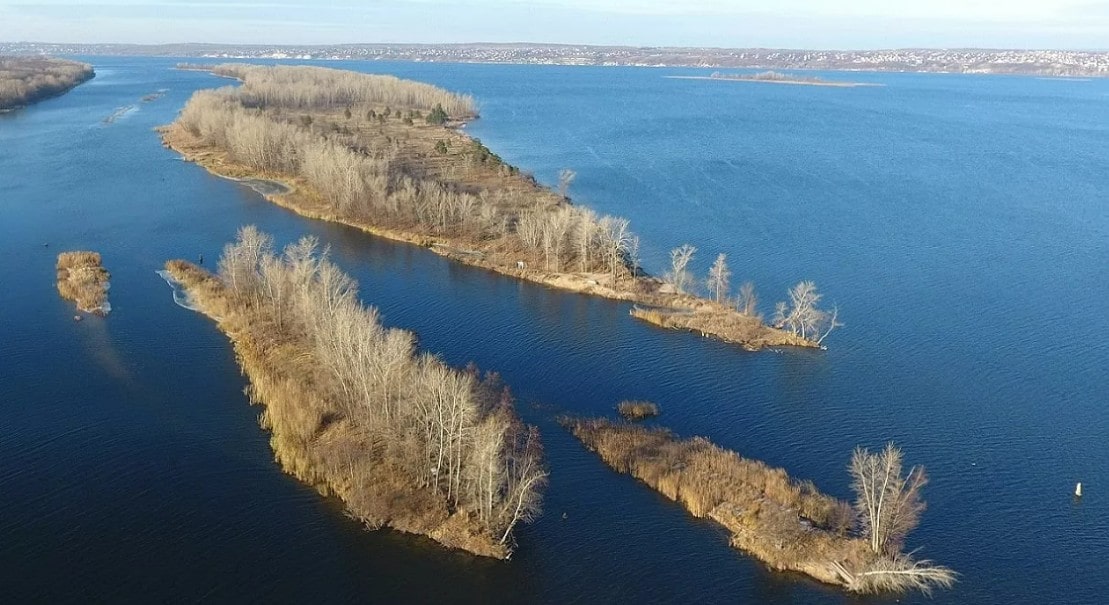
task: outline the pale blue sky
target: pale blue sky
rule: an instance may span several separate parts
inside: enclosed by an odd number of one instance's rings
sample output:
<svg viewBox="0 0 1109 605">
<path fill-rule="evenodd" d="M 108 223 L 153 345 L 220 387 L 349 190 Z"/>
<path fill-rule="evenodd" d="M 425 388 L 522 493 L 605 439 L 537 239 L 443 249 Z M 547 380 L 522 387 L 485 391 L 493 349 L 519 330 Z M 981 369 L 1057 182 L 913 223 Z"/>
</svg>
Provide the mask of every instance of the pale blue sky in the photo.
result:
<svg viewBox="0 0 1109 605">
<path fill-rule="evenodd" d="M 555 42 L 601 44 L 809 48 L 974 47 L 1103 49 L 1109 47 L 1109 0 L 931 0 L 909 3 L 897 0 L 463 0 L 336 0 L 324 3 L 299 0 L 0 0 L 0 41 L 113 42 L 155 43 L 174 42 L 305 43 L 374 42 Z"/>
</svg>

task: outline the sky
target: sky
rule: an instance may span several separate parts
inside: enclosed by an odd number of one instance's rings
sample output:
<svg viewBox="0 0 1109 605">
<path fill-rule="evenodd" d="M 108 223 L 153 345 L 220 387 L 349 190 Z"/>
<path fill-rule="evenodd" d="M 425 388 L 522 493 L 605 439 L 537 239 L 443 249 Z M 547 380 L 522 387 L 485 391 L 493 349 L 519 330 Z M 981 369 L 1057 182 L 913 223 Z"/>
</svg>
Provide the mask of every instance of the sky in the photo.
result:
<svg viewBox="0 0 1109 605">
<path fill-rule="evenodd" d="M 911 47 L 948 47 L 1109 49 L 1109 0 L 777 0 L 385 0 L 24 0 L 0 0 L 0 41 L 162 43 L 193 42 L 274 44 L 509 42 L 660 46 L 759 47 L 811 49 L 861 49 Z"/>
</svg>

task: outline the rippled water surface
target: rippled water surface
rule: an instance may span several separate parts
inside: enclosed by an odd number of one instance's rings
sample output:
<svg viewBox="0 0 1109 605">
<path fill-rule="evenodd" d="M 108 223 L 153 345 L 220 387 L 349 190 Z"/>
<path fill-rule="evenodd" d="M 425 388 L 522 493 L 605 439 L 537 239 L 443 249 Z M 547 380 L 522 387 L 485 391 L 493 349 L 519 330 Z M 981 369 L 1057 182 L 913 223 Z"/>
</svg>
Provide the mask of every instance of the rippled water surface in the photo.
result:
<svg viewBox="0 0 1109 605">
<path fill-rule="evenodd" d="M 1109 83 L 978 76 L 850 74 L 885 86 L 848 89 L 662 78 L 692 70 L 348 63 L 344 67 L 418 78 L 475 95 L 484 117 L 467 128 L 502 156 L 550 184 L 563 166 L 578 171 L 572 194 L 579 203 L 628 217 L 641 237 L 647 269 L 661 272 L 668 248 L 688 241 L 700 247 L 696 270 L 704 272 L 717 252 L 727 252 L 737 278 L 758 283 L 766 312 L 800 278 L 814 279 L 848 324 L 830 339 L 828 352 L 758 353 L 634 323 L 623 304 L 556 292 L 449 263 L 426 251 L 298 217 L 265 202 L 247 185 L 213 177 L 161 147 L 152 128 L 169 121 L 194 89 L 225 84 L 202 73 L 171 71 L 172 60 L 95 58 L 99 77 L 64 96 L 0 118 L 0 589 L 10 601 L 355 600 L 377 602 L 685 602 L 834 603 L 854 600 L 801 578 L 772 573 L 728 546 L 726 534 L 632 480 L 608 470 L 552 422 L 558 412 L 605 414 L 621 398 L 650 398 L 663 406 L 660 422 L 780 466 L 840 497 L 850 496 L 845 468 L 853 447 L 894 440 L 930 472 L 929 507 L 908 546 L 963 573 L 957 588 L 934 596 L 940 603 L 1098 603 L 1109 593 L 1109 415 L 1106 405 L 1109 320 L 1109 128 L 1105 121 Z M 155 272 L 168 257 L 215 259 L 237 228 L 250 222 L 288 242 L 308 233 L 320 236 L 390 324 L 416 330 L 423 347 L 458 365 L 471 361 L 501 372 L 520 398 L 522 415 L 542 428 L 553 473 L 544 518 L 519 533 L 520 548 L 510 563 L 479 560 L 390 532 L 363 532 L 334 504 L 279 472 L 225 338 L 204 318 L 175 304 L 172 290 Z M 52 286 L 54 256 L 73 247 L 99 249 L 112 276 L 112 315 L 78 322 Z M 1081 503 L 1070 496 L 1077 480 L 1087 487 Z M 144 104 L 140 97 L 163 88 L 167 96 Z"/>
</svg>

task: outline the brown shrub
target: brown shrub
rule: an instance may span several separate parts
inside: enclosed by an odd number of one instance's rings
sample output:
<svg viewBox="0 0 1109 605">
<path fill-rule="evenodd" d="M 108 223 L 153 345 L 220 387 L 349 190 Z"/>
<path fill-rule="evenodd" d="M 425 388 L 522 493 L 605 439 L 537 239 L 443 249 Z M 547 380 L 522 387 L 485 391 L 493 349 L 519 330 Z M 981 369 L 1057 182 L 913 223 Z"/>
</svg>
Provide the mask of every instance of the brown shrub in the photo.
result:
<svg viewBox="0 0 1109 605">
<path fill-rule="evenodd" d="M 621 402 L 617 406 L 617 410 L 621 416 L 629 420 L 641 420 L 649 417 L 653 417 L 659 415 L 659 407 L 654 403 L 649 401 L 635 400 L 626 400 Z"/>
<path fill-rule="evenodd" d="M 111 310 L 107 302 L 107 292 L 110 273 L 101 266 L 101 257 L 99 253 L 88 251 L 72 251 L 59 254 L 56 265 L 57 273 L 57 288 L 61 297 L 75 302 L 81 311 L 105 315 Z"/>
</svg>

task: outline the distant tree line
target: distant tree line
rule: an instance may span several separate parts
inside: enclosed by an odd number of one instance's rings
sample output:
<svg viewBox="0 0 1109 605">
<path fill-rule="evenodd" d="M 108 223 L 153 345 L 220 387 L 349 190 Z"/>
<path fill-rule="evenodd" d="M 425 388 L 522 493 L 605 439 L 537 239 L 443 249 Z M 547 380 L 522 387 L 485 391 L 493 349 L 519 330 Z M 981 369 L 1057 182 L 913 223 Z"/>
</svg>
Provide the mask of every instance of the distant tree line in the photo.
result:
<svg viewBox="0 0 1109 605">
<path fill-rule="evenodd" d="M 471 96 L 454 94 L 429 84 L 402 79 L 388 75 L 364 74 L 350 71 L 308 66 L 263 66 L 243 64 L 224 64 L 211 67 L 212 72 L 218 75 L 240 79 L 244 82 L 239 92 L 243 105 L 265 107 L 274 105 L 292 109 L 318 109 L 384 105 L 429 111 L 443 117 L 476 115 L 476 106 Z"/>
<path fill-rule="evenodd" d="M 91 65 L 60 59 L 41 57 L 0 57 L 0 112 L 20 107 L 62 94 L 79 84 L 93 77 L 94 71 Z"/>
</svg>

